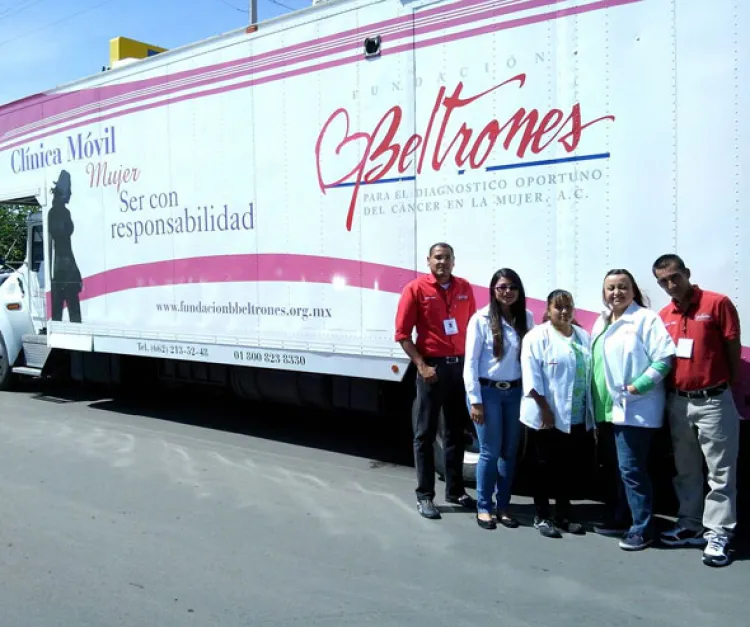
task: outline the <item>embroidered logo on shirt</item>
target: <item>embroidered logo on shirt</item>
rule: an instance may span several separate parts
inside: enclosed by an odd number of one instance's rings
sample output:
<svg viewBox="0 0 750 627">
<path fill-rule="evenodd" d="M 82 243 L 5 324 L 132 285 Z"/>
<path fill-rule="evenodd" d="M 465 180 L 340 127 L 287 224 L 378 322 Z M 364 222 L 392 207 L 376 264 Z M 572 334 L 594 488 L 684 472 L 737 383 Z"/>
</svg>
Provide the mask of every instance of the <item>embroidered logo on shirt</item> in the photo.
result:
<svg viewBox="0 0 750 627">
<path fill-rule="evenodd" d="M 697 321 L 710 321 L 712 318 L 710 314 L 704 313 L 702 314 L 696 314 L 695 319 Z"/>
</svg>

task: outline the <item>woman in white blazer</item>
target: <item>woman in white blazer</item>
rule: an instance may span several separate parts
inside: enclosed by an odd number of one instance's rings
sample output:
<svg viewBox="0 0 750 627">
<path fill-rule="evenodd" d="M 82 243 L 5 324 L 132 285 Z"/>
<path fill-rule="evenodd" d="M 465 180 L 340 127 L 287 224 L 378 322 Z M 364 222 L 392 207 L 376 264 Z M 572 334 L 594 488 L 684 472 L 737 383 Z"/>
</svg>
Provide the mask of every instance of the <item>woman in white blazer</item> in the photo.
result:
<svg viewBox="0 0 750 627">
<path fill-rule="evenodd" d="M 613 269 L 606 274 L 603 286 L 603 299 L 607 308 L 596 321 L 592 330 L 592 398 L 596 423 L 611 423 L 617 457 L 619 473 L 633 524 L 618 543 L 623 550 L 643 550 L 653 542 L 652 516 L 653 512 L 651 479 L 648 474 L 648 460 L 653 434 L 664 424 L 665 394 L 663 380 L 670 370 L 675 352 L 675 346 L 660 317 L 648 308 L 641 292 L 631 273 L 624 269 Z"/>
<path fill-rule="evenodd" d="M 510 501 L 520 429 L 519 413 L 522 393 L 520 355 L 522 341 L 528 330 L 534 326 L 533 315 L 526 308 L 525 290 L 518 274 L 510 268 L 502 268 L 493 274 L 489 284 L 490 298 L 489 305 L 479 310 L 471 317 L 467 328 L 465 358 L 463 375 L 470 415 L 475 424 L 480 446 L 480 453 L 476 471 L 477 479 L 477 524 L 484 529 L 495 529 L 497 525 L 492 517 L 494 489 L 497 521 L 507 528 L 516 528 L 520 524 L 506 512 Z"/>
<path fill-rule="evenodd" d="M 521 404 L 520 421 L 530 428 L 529 443 L 535 458 L 533 482 L 533 494 L 536 511 L 534 525 L 544 537 L 561 538 L 560 530 L 576 534 L 585 534 L 583 525 L 570 519 L 570 487 L 574 481 L 574 469 L 579 467 L 576 457 L 583 440 L 594 427 L 590 393 L 591 389 L 590 335 L 574 322 L 574 298 L 566 290 L 555 290 L 548 295 L 544 323 L 531 330 L 524 338 L 521 355 L 522 375 L 524 395 Z M 555 497 L 555 518 L 551 517 L 550 496 Z"/>
</svg>

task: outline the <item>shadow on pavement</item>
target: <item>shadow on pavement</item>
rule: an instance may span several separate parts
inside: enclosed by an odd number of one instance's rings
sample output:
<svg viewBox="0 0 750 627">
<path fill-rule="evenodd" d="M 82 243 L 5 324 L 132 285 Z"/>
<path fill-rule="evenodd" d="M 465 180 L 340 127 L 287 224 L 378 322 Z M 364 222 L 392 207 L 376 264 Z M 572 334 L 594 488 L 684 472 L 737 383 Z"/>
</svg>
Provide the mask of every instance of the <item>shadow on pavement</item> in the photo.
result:
<svg viewBox="0 0 750 627">
<path fill-rule="evenodd" d="M 118 414 L 139 416 L 222 431 L 367 459 L 372 469 L 388 467 L 413 467 L 411 426 L 408 415 L 388 416 L 314 410 L 271 404 L 242 401 L 224 392 L 213 392 L 206 388 L 182 389 L 158 388 L 158 394 L 138 394 L 131 391 L 117 391 L 110 388 L 32 381 L 23 384 L 20 391 L 30 392 L 37 401 L 57 404 L 86 403 L 92 408 Z M 740 447 L 738 517 L 739 521 L 738 536 L 735 542 L 735 560 L 750 560 L 750 421 L 743 421 L 741 426 Z M 656 455 L 654 470 L 659 476 L 654 485 L 657 515 L 675 517 L 677 504 L 671 485 L 672 468 L 669 455 Z M 597 520 L 599 505 L 579 505 L 587 520 Z M 530 496 L 529 483 L 521 478 L 514 487 L 514 495 Z M 519 519 L 531 526 L 533 519 L 533 510 L 519 506 Z M 659 435 L 660 449 L 669 446 L 667 431 Z M 582 494 L 574 494 L 573 498 L 587 498 Z M 665 518 L 659 524 L 668 525 Z"/>
<path fill-rule="evenodd" d="M 258 403 L 239 400 L 226 393 L 199 387 L 195 390 L 160 388 L 158 394 L 148 395 L 93 386 L 62 385 L 46 382 L 33 385 L 34 398 L 39 401 L 59 404 L 84 403 L 94 409 L 124 415 L 142 416 L 153 419 L 211 429 L 368 459 L 372 469 L 396 466 L 410 466 L 412 462 L 411 441 L 411 426 L 408 419 L 378 415 L 313 410 L 268 403 Z"/>
</svg>

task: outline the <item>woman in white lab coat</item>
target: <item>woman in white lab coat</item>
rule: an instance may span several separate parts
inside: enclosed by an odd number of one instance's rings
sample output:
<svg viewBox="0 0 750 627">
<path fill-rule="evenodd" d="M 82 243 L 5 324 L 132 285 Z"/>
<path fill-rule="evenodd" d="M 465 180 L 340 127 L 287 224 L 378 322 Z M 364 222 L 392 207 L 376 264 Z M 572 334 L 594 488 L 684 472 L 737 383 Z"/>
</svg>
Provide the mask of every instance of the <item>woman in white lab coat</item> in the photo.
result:
<svg viewBox="0 0 750 627">
<path fill-rule="evenodd" d="M 596 321 L 592 331 L 592 399 L 596 423 L 610 423 L 616 450 L 619 473 L 633 524 L 618 543 L 623 550 L 642 550 L 653 542 L 652 519 L 653 515 L 652 486 L 648 471 L 648 459 L 654 432 L 663 425 L 665 402 L 664 378 L 670 371 L 675 351 L 675 346 L 660 317 L 647 307 L 640 290 L 631 273 L 624 269 L 613 269 L 606 274 L 603 286 L 603 299 L 607 308 Z"/>
<path fill-rule="evenodd" d="M 529 444 L 534 455 L 533 494 L 536 511 L 534 525 L 544 537 L 560 538 L 560 530 L 576 534 L 584 534 L 583 525 L 570 519 L 570 488 L 575 482 L 575 469 L 580 467 L 577 458 L 583 449 L 582 445 L 594 426 L 590 395 L 591 373 L 590 335 L 574 322 L 574 298 L 566 290 L 555 290 L 548 295 L 545 322 L 531 330 L 524 338 L 521 355 L 522 374 L 524 395 L 521 404 L 520 421 L 529 428 Z M 550 496 L 555 497 L 555 518 L 551 516 Z"/>
</svg>

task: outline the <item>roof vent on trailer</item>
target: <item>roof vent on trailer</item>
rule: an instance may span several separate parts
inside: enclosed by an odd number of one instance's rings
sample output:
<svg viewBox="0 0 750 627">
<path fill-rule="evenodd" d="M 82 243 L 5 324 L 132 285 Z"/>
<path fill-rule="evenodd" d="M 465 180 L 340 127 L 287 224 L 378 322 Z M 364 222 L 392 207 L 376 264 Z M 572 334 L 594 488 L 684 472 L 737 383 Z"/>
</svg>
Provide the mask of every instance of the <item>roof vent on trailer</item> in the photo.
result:
<svg viewBox="0 0 750 627">
<path fill-rule="evenodd" d="M 380 56 L 381 52 L 381 35 L 366 38 L 364 42 L 364 56 L 367 58 L 373 57 Z"/>
</svg>

